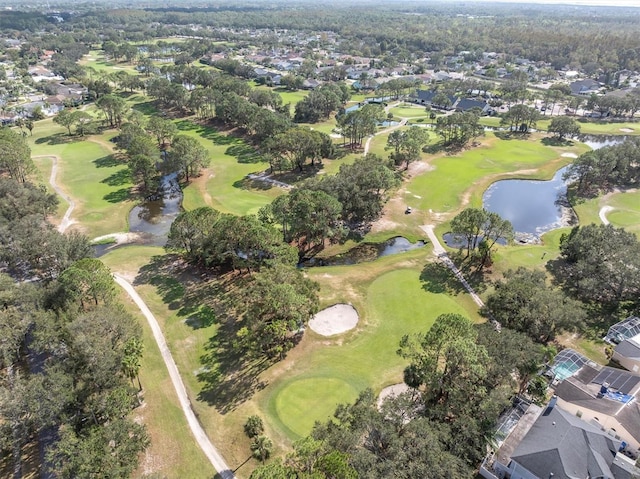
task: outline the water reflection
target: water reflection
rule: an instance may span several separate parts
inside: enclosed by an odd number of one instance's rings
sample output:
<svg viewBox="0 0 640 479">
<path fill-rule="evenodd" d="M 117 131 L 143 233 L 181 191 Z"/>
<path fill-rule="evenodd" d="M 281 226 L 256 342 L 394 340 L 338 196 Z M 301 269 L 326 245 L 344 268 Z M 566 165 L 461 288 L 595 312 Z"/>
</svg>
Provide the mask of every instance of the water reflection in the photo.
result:
<svg viewBox="0 0 640 479">
<path fill-rule="evenodd" d="M 562 177 L 566 167 L 557 171 L 552 180 L 548 181 L 526 180 L 503 180 L 493 183 L 486 191 L 483 196 L 483 205 L 487 210 L 498 214 L 511 222 L 516 233 L 538 237 L 545 232 L 567 225 L 570 218 L 569 214 L 570 209 L 565 207 L 567 186 Z"/>
<path fill-rule="evenodd" d="M 426 243 L 420 240 L 415 243 L 411 243 L 407 238 L 401 237 L 394 237 L 382 243 L 363 243 L 352 248 L 346 253 L 326 258 L 309 258 L 303 261 L 300 266 L 308 267 L 313 266 L 322 266 L 351 265 L 374 260 L 380 257 L 401 253 L 424 247 Z"/>
</svg>

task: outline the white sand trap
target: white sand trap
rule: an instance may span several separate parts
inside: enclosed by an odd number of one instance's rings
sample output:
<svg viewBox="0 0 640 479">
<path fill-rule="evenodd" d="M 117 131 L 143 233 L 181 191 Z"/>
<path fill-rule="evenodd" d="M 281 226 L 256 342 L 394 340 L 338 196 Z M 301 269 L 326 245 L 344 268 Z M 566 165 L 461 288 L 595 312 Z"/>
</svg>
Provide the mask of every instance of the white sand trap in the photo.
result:
<svg viewBox="0 0 640 479">
<path fill-rule="evenodd" d="M 577 154 L 573 153 L 565 153 L 561 154 L 562 157 L 573 158 L 577 158 L 578 156 Z"/>
<path fill-rule="evenodd" d="M 634 129 L 630 128 L 620 128 L 619 130 L 622 132 L 626 133 L 630 133 L 634 132 Z"/>
<path fill-rule="evenodd" d="M 382 390 L 379 395 L 377 401 L 378 407 L 381 407 L 383 402 L 388 398 L 396 397 L 405 392 L 409 391 L 409 386 L 404 383 L 399 383 L 387 387 Z"/>
<path fill-rule="evenodd" d="M 112 240 L 118 245 L 122 244 L 126 244 L 135 242 L 140 239 L 141 235 L 135 232 L 121 232 L 117 233 L 112 233 L 94 238 L 91 240 L 94 244 L 106 240 Z"/>
<path fill-rule="evenodd" d="M 357 325 L 359 317 L 355 308 L 349 304 L 336 304 L 317 313 L 309 322 L 309 327 L 315 332 L 324 336 L 330 336 L 342 333 L 352 329 Z"/>
</svg>

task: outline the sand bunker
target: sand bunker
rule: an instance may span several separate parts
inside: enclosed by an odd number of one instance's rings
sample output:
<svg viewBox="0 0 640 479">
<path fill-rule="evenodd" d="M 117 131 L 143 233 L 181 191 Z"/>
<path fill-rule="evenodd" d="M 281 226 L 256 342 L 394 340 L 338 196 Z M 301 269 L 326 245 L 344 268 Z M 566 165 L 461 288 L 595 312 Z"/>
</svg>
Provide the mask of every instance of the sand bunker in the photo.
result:
<svg viewBox="0 0 640 479">
<path fill-rule="evenodd" d="M 140 233 L 134 232 L 120 232 L 118 233 L 112 233 L 94 238 L 91 241 L 94 243 L 99 243 L 102 241 L 109 240 L 114 241 L 117 245 L 132 243 L 139 241 L 141 237 Z"/>
<path fill-rule="evenodd" d="M 577 158 L 578 156 L 577 154 L 573 153 L 565 153 L 561 154 L 562 157 L 573 158 Z"/>
<path fill-rule="evenodd" d="M 622 132 L 626 133 L 630 133 L 634 132 L 634 129 L 630 128 L 620 128 L 619 130 Z"/>
<path fill-rule="evenodd" d="M 349 304 L 336 304 L 317 313 L 309 322 L 309 327 L 315 332 L 324 336 L 330 336 L 342 333 L 352 329 L 357 325 L 359 317 L 355 308 Z"/>
<path fill-rule="evenodd" d="M 385 399 L 392 397 L 396 397 L 405 392 L 409 391 L 409 386 L 404 383 L 399 383 L 387 387 L 383 389 L 380 393 L 378 397 L 378 402 L 377 400 L 378 407 L 381 407 Z"/>
</svg>

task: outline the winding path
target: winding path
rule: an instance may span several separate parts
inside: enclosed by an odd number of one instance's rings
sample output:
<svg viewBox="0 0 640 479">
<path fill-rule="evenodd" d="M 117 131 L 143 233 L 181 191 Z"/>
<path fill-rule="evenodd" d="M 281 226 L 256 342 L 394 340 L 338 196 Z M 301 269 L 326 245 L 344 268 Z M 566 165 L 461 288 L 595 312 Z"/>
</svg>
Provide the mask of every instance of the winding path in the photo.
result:
<svg viewBox="0 0 640 479">
<path fill-rule="evenodd" d="M 609 225 L 610 223 L 606 216 L 606 214 L 615 209 L 611 206 L 604 206 L 600 209 L 599 213 L 599 217 L 601 221 L 604 225 Z"/>
<path fill-rule="evenodd" d="M 180 374 L 158 323 L 151 311 L 129 282 L 122 276 L 114 273 L 114 280 L 120 285 L 136 304 L 147 320 L 166 366 L 180 403 L 182 409 L 191 430 L 198 444 L 219 475 L 224 479 L 235 479 L 235 475 L 226 463 L 217 449 L 212 443 L 201 426 L 193 410 Z"/>
<path fill-rule="evenodd" d="M 421 227 L 427 234 L 433 245 L 433 251 L 434 255 L 450 268 L 456 277 L 462 284 L 471 296 L 474 301 L 479 307 L 483 307 L 484 303 L 464 277 L 462 273 L 449 257 L 446 251 L 439 241 L 434 231 L 434 225 L 423 225 Z"/>
<path fill-rule="evenodd" d="M 58 185 L 56 181 L 58 169 L 58 163 L 59 157 L 55 155 L 40 155 L 33 158 L 50 158 L 52 161 L 52 166 L 49 181 L 50 184 L 56 193 L 66 201 L 69 205 L 57 229 L 60 233 L 64 233 L 69 226 L 74 223 L 71 219 L 71 215 L 76 205 L 73 199 L 64 192 Z"/>
</svg>

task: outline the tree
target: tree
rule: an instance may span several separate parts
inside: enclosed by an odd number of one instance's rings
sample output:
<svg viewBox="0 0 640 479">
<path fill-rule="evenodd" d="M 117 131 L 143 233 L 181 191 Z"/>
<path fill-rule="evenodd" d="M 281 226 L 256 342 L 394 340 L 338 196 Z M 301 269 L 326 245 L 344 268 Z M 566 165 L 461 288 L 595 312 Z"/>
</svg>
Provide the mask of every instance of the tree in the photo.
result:
<svg viewBox="0 0 640 479">
<path fill-rule="evenodd" d="M 136 154 L 129 159 L 128 164 L 129 172 L 133 183 L 140 185 L 140 190 L 145 197 L 158 191 L 160 184 L 160 176 L 156 166 L 157 160 L 144 154 Z"/>
<path fill-rule="evenodd" d="M 34 120 L 32 119 L 27 119 L 25 122 L 25 127 L 29 130 L 30 134 L 30 136 L 33 136 L 34 122 Z"/>
<path fill-rule="evenodd" d="M 282 359 L 287 351 L 295 344 L 295 336 L 306 324 L 318 310 L 318 284 L 304 276 L 294 265 L 275 264 L 270 267 L 262 269 L 254 278 L 247 291 L 246 299 L 248 306 L 244 333 L 248 333 L 245 339 L 249 348 L 260 356 Z"/>
<path fill-rule="evenodd" d="M 484 134 L 484 127 L 479 124 L 479 114 L 473 110 L 465 112 L 456 112 L 450 115 L 439 117 L 437 120 L 435 131 L 442 136 L 444 144 L 459 147 L 464 147 L 467 143 Z"/>
<path fill-rule="evenodd" d="M 256 437 L 260 435 L 264 432 L 264 425 L 261 418 L 257 415 L 249 416 L 244 426 L 244 430 L 246 435 L 250 438 Z"/>
<path fill-rule="evenodd" d="M 349 143 L 353 149 L 362 144 L 363 139 L 367 136 L 374 134 L 379 123 L 384 120 L 384 110 L 381 105 L 373 104 L 367 104 L 358 109 L 341 115 L 336 117 L 337 124 L 343 137 L 349 139 Z"/>
<path fill-rule="evenodd" d="M 71 136 L 71 128 L 73 125 L 75 120 L 73 114 L 73 110 L 68 109 L 64 109 L 59 111 L 57 115 L 54 117 L 53 121 L 58 124 L 68 129 L 68 135 Z"/>
<path fill-rule="evenodd" d="M 351 165 L 343 164 L 336 175 L 322 175 L 304 183 L 304 187 L 313 190 L 321 190 L 337 199 L 342 206 L 342 220 L 351 225 L 364 225 L 378 218 L 387 199 L 387 193 L 398 185 L 399 181 L 392 167 L 390 161 L 373 154 L 367 154 L 366 156 L 355 160 Z"/>
<path fill-rule="evenodd" d="M 505 275 L 505 281 L 500 281 L 495 284 L 495 292 L 488 297 L 484 313 L 489 314 L 502 325 L 528 335 L 534 341 L 545 344 L 554 339 L 558 332 L 577 329 L 582 323 L 586 316 L 579 303 L 569 298 L 561 291 L 553 289 L 547 286 L 544 272 L 528 270 L 521 268 L 515 271 L 510 270 Z"/>
<path fill-rule="evenodd" d="M 159 147 L 162 148 L 173 139 L 177 132 L 177 127 L 172 121 L 158 116 L 152 116 L 149 121 L 146 129 L 156 137 Z"/>
<path fill-rule="evenodd" d="M 552 119 L 550 124 L 548 128 L 548 132 L 554 134 L 558 140 L 562 141 L 564 138 L 569 137 L 575 136 L 580 134 L 580 125 L 576 121 L 569 117 L 563 116 L 559 116 Z"/>
<path fill-rule="evenodd" d="M 62 428 L 60 432 L 60 439 L 53 449 L 49 452 L 48 457 L 52 464 L 56 477 L 63 479 L 72 479 L 82 477 L 92 477 L 102 479 L 127 479 L 137 467 L 139 454 L 144 451 L 149 444 L 149 438 L 144 427 L 130 420 L 119 419 L 103 426 L 93 427 L 87 431 L 78 434 L 69 427 Z"/>
<path fill-rule="evenodd" d="M 201 169 L 205 168 L 209 165 L 210 161 L 207 150 L 195 138 L 185 135 L 177 135 L 174 138 L 169 156 L 169 161 L 184 177 L 187 182 L 193 177 L 199 176 Z"/>
<path fill-rule="evenodd" d="M 481 248 L 480 266 L 483 267 L 490 258 L 491 250 L 500 239 L 508 242 L 512 240 L 514 234 L 512 225 L 508 220 L 504 220 L 497 214 L 484 209 L 472 208 L 466 208 L 452 219 L 451 224 L 451 232 L 455 235 L 459 235 L 465 238 L 467 253 L 467 257 L 477 248 Z"/>
<path fill-rule="evenodd" d="M 264 435 L 260 435 L 252 441 L 250 446 L 253 456 L 264 464 L 264 463 L 270 456 L 272 452 L 273 448 L 273 443 L 268 437 Z"/>
<path fill-rule="evenodd" d="M 0 128 L 0 171 L 6 171 L 12 179 L 21 183 L 25 183 L 29 174 L 35 171 L 35 166 L 31 158 L 31 151 L 23 136 L 8 128 Z"/>
<path fill-rule="evenodd" d="M 124 99 L 116 95 L 110 94 L 105 94 L 96 101 L 96 106 L 103 114 L 111 127 L 120 127 L 125 116 L 129 108 Z"/>
<path fill-rule="evenodd" d="M 278 197 L 269 205 L 260 210 L 259 217 L 268 224 L 278 224 L 282 226 L 283 237 L 285 242 L 296 242 L 301 257 L 309 252 L 322 250 L 326 241 L 337 241 L 344 233 L 341 222 L 341 211 L 342 207 L 338 200 L 323 191 L 315 191 L 301 188 L 295 189 L 289 194 Z"/>
<path fill-rule="evenodd" d="M 527 133 L 530 128 L 535 128 L 537 122 L 540 118 L 539 112 L 534 108 L 522 104 L 512 105 L 508 112 L 503 115 L 500 121 L 500 125 L 508 125 L 510 131 L 516 131 L 522 133 Z"/>
<path fill-rule="evenodd" d="M 133 379 L 137 379 L 138 387 L 138 391 L 142 391 L 142 388 L 139 376 L 141 365 L 140 361 L 144 351 L 144 346 L 142 340 L 138 337 L 133 336 L 128 339 L 124 346 L 124 354 L 122 360 L 122 369 L 126 377 L 130 379 L 133 386 Z"/>
<path fill-rule="evenodd" d="M 429 135 L 425 129 L 413 126 L 406 130 L 395 130 L 389 135 L 387 143 L 387 148 L 393 148 L 394 152 L 390 156 L 396 165 L 405 164 L 405 170 L 408 169 L 410 163 L 420 159 L 420 155 L 424 146 L 428 143 Z"/>
<path fill-rule="evenodd" d="M 220 212 L 209 207 L 202 207 L 196 209 L 180 213 L 171 226 L 165 248 L 170 251 L 175 251 L 184 252 L 188 261 L 195 262 L 204 262 L 203 255 L 206 243 L 220 217 Z"/>
<path fill-rule="evenodd" d="M 72 112 L 73 125 L 75 125 L 76 129 L 76 133 L 82 137 L 84 137 L 87 130 L 89 124 L 93 121 L 93 117 L 88 113 L 84 111 L 78 110 Z"/>
<path fill-rule="evenodd" d="M 92 302 L 94 307 L 98 307 L 99 302 L 108 303 L 115 297 L 115 283 L 108 267 L 98 259 L 92 258 L 85 258 L 75 262 L 68 268 L 64 270 L 58 279 L 63 291 L 64 296 L 73 301 L 79 301 L 83 310 L 89 309 Z"/>
<path fill-rule="evenodd" d="M 583 301 L 613 310 L 624 308 L 627 302 L 631 309 L 637 304 L 640 297 L 640 244 L 634 234 L 610 225 L 590 225 L 573 228 L 570 234 L 561 236 L 560 247 L 561 261 L 554 273 L 557 281 L 568 291 Z"/>
<path fill-rule="evenodd" d="M 128 139 L 129 144 L 126 148 L 128 158 L 131 159 L 137 156 L 143 156 L 155 160 L 159 159 L 160 155 L 158 147 L 155 141 L 150 137 L 148 135 L 138 134 L 139 129 L 137 127 L 131 128 L 133 134 L 130 139 Z M 123 139 L 123 143 L 127 140 L 126 135 Z M 127 132 L 128 134 L 130 130 L 128 127 Z"/>
</svg>

